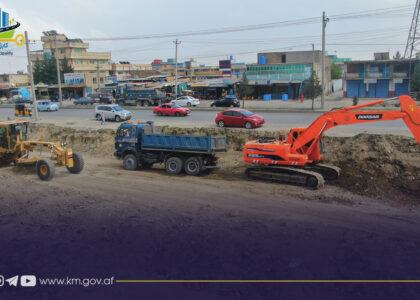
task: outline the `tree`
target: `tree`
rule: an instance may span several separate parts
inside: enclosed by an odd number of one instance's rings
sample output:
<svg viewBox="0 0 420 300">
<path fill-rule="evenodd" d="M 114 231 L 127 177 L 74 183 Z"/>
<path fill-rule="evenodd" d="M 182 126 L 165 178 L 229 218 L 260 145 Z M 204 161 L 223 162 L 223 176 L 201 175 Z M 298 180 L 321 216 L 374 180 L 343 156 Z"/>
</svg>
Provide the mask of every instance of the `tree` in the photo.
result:
<svg viewBox="0 0 420 300">
<path fill-rule="evenodd" d="M 64 57 L 64 58 L 60 63 L 61 66 L 60 75 L 62 83 L 64 83 L 64 74 L 67 73 L 73 73 L 74 71 L 73 67 L 70 65 L 66 57 Z"/>
<path fill-rule="evenodd" d="M 333 80 L 337 79 L 341 79 L 342 77 L 342 70 L 339 66 L 334 63 L 332 63 L 331 66 L 331 79 Z"/>
<path fill-rule="evenodd" d="M 47 84 L 57 84 L 57 79 L 56 62 L 54 57 L 52 56 L 44 56 L 44 59 L 35 61 L 34 68 L 34 83 L 37 84 L 41 82 Z"/>
<path fill-rule="evenodd" d="M 414 70 L 411 81 L 411 91 L 414 92 L 420 92 L 420 63 L 417 63 L 414 68 Z"/>
<path fill-rule="evenodd" d="M 309 80 L 304 84 L 303 93 L 306 98 L 308 98 L 312 99 L 312 109 L 314 109 L 314 103 L 315 99 L 321 95 L 322 91 L 322 87 L 321 87 L 319 79 L 315 71 L 312 71 L 312 74 Z"/>
<path fill-rule="evenodd" d="M 394 60 L 400 60 L 402 57 L 400 52 L 398 50 L 395 55 L 393 57 Z"/>
</svg>

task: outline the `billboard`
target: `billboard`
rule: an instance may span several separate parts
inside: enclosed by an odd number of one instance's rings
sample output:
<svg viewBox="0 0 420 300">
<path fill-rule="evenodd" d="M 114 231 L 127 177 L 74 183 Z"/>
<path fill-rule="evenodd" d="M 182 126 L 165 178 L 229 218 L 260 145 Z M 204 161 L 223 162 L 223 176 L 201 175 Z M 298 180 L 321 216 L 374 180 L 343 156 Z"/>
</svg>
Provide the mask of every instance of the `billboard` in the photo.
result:
<svg viewBox="0 0 420 300">
<path fill-rule="evenodd" d="M 65 84 L 72 85 L 81 85 L 85 84 L 85 77 L 83 73 L 65 73 L 64 76 L 64 80 Z"/>
</svg>

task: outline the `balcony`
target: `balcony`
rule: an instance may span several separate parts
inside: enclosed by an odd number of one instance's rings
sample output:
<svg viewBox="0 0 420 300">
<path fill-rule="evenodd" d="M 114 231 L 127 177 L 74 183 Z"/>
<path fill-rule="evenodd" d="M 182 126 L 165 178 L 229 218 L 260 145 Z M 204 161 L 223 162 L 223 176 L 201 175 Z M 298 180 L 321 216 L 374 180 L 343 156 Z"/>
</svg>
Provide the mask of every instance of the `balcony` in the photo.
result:
<svg viewBox="0 0 420 300">
<path fill-rule="evenodd" d="M 68 58 L 69 59 L 91 60 L 111 60 L 111 53 L 109 52 L 80 52 L 78 53 L 74 51 L 72 51 L 72 52 Z"/>
</svg>

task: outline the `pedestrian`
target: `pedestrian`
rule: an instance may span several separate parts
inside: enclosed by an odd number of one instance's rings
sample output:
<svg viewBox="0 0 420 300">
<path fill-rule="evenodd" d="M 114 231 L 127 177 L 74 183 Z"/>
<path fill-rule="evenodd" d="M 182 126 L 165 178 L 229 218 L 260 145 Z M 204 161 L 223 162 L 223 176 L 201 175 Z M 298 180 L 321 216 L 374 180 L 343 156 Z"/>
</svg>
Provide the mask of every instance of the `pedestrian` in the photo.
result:
<svg viewBox="0 0 420 300">
<path fill-rule="evenodd" d="M 101 125 L 104 125 L 106 121 L 105 116 L 105 114 L 102 110 L 101 115 Z"/>
</svg>

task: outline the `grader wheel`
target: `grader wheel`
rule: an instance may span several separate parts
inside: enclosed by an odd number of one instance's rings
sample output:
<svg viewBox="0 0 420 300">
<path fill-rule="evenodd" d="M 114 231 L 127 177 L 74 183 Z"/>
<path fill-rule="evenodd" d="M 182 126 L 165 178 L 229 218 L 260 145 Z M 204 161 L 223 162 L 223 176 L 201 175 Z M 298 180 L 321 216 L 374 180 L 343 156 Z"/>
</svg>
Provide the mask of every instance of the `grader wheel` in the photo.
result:
<svg viewBox="0 0 420 300">
<path fill-rule="evenodd" d="M 39 160 L 36 164 L 36 172 L 39 178 L 44 181 L 48 181 L 52 179 L 54 177 L 55 173 L 55 167 L 53 163 L 48 159 L 42 159 L 44 160 Z"/>
<path fill-rule="evenodd" d="M 73 167 L 67 167 L 67 169 L 70 173 L 74 174 L 78 174 L 83 170 L 84 166 L 84 160 L 81 154 L 77 153 L 73 153 L 73 160 L 74 162 Z"/>
</svg>

